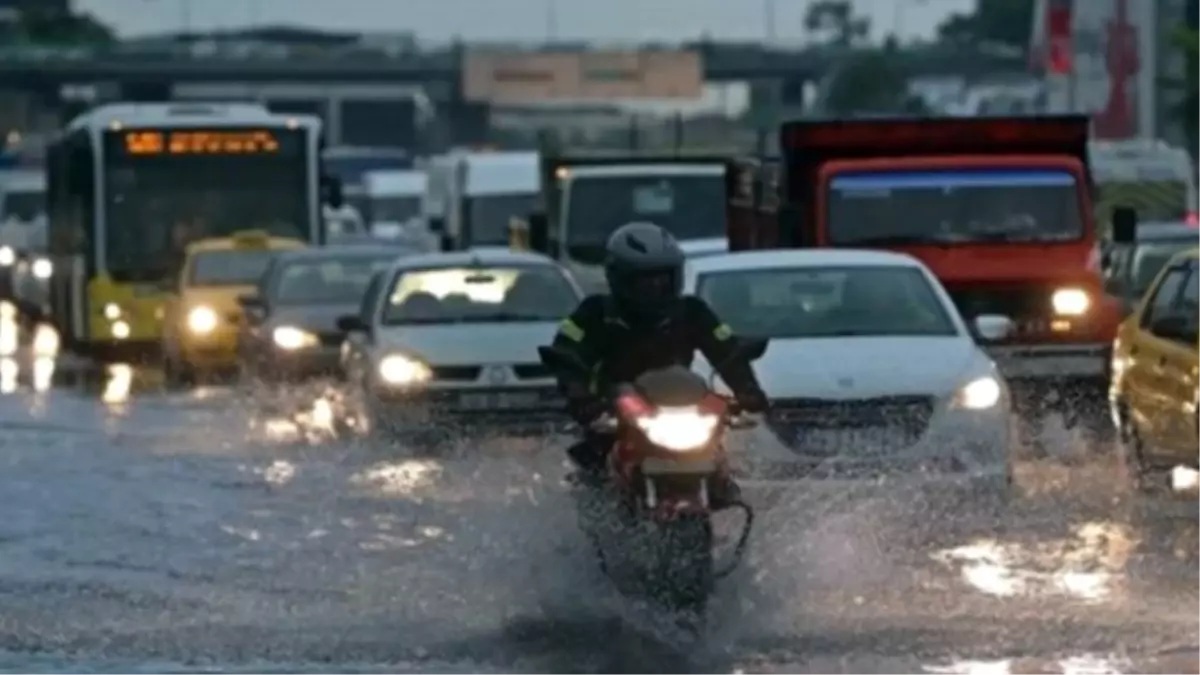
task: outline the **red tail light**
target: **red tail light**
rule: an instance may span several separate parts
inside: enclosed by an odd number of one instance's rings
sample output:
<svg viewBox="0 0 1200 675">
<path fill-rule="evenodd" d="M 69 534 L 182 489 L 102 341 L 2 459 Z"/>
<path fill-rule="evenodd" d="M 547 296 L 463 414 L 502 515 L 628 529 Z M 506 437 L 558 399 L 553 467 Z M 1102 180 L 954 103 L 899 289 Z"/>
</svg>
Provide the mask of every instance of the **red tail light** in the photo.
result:
<svg viewBox="0 0 1200 675">
<path fill-rule="evenodd" d="M 1194 227 L 1200 227 L 1200 213 L 1193 211 L 1189 211 L 1185 217 L 1185 221 L 1187 225 Z"/>
</svg>

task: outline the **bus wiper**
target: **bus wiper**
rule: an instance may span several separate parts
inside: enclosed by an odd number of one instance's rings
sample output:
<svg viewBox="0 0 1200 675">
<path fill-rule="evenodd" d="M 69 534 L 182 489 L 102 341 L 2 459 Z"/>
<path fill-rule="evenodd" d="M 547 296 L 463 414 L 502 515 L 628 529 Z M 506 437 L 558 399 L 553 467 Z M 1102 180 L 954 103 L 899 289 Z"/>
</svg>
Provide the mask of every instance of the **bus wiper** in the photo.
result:
<svg viewBox="0 0 1200 675">
<path fill-rule="evenodd" d="M 885 235 L 887 236 L 866 237 L 843 243 L 855 246 L 881 246 L 904 245 L 941 244 L 952 243 L 948 239 L 927 235 Z"/>
<path fill-rule="evenodd" d="M 537 314 L 506 312 L 494 313 L 464 317 L 463 322 L 531 322 L 552 321 L 557 320 L 543 315 Z"/>
</svg>

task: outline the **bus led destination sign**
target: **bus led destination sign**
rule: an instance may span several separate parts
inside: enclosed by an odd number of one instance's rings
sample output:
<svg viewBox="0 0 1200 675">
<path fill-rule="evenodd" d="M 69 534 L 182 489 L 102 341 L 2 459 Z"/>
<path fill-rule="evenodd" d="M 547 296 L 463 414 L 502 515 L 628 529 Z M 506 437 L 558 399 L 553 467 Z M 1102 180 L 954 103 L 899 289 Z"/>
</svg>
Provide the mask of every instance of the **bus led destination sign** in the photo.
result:
<svg viewBox="0 0 1200 675">
<path fill-rule="evenodd" d="M 187 129 L 162 131 L 137 130 L 125 132 L 123 138 L 123 146 L 127 154 L 139 156 L 182 155 L 246 155 L 279 154 L 283 143 L 273 130 L 205 130 Z"/>
</svg>

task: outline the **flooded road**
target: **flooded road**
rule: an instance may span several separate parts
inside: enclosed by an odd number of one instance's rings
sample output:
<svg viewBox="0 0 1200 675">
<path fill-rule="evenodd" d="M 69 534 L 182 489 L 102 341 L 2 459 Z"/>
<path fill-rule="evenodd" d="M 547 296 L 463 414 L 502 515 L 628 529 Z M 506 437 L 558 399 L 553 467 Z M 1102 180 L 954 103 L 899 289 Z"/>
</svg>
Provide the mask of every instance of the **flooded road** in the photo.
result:
<svg viewBox="0 0 1200 675">
<path fill-rule="evenodd" d="M 133 371 L 116 368 L 105 386 L 92 390 L 34 387 L 36 378 L 17 372 L 0 400 L 0 604 L 0 671 L 225 672 L 971 672 L 1195 672 L 1198 619 L 1195 531 L 1180 511 L 1129 497 L 1110 461 L 1072 467 L 1050 461 L 1021 466 L 1022 495 L 998 512 L 941 511 L 885 489 L 776 488 L 762 504 L 748 560 L 720 587 L 705 634 L 698 642 L 664 628 L 654 616 L 615 596 L 586 553 L 562 485 L 561 437 L 534 441 L 494 437 L 420 457 L 382 441 L 334 431 L 337 405 L 321 387 L 291 395 L 307 402 L 283 416 L 271 394 L 226 388 L 129 394 Z"/>
</svg>

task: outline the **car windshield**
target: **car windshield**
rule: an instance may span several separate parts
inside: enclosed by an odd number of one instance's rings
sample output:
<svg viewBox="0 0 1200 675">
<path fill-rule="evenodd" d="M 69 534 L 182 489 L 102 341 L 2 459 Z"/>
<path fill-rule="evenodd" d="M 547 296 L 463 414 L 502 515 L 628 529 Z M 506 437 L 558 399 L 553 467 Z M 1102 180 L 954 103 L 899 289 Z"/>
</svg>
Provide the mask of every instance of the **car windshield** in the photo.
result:
<svg viewBox="0 0 1200 675">
<path fill-rule="evenodd" d="M 710 272 L 699 276 L 697 292 L 737 334 L 774 338 L 809 338 L 855 336 L 950 336 L 958 334 L 957 328 L 926 276 L 917 268 L 893 266 L 807 267 Z"/>
<path fill-rule="evenodd" d="M 1080 217 L 1076 178 L 1066 171 L 1034 169 L 881 171 L 839 173 L 830 180 L 828 195 L 828 236 L 830 243 L 842 245 L 889 245 L 978 242 L 1048 242 L 1077 240 L 1083 236 L 1083 223 Z"/>
<path fill-rule="evenodd" d="M 1133 273 L 1135 294 L 1139 297 L 1147 291 L 1159 273 L 1174 255 L 1182 251 L 1196 246 L 1196 238 L 1143 244 L 1137 246 L 1134 254 Z"/>
<path fill-rule="evenodd" d="M 438 268 L 403 271 L 397 275 L 383 312 L 383 323 L 392 325 L 403 324 L 438 324 L 443 323 L 557 321 L 571 312 L 579 300 L 576 290 L 558 268 L 548 265 Z"/>
<path fill-rule="evenodd" d="M 503 194 L 472 196 L 467 199 L 468 222 L 470 241 L 474 246 L 509 245 L 509 226 L 513 217 L 525 219 L 534 208 L 539 197 L 533 193 Z"/>
<path fill-rule="evenodd" d="M 281 305 L 337 304 L 352 304 L 358 302 L 374 274 L 388 267 L 397 256 L 382 252 L 377 256 L 354 255 L 338 257 L 334 256 L 285 262 L 281 261 L 269 294 L 273 303 Z"/>
<path fill-rule="evenodd" d="M 273 257 L 279 251 L 258 249 L 256 250 L 219 250 L 199 252 L 192 256 L 191 267 L 189 278 L 190 284 L 204 286 L 235 286 L 256 284 L 265 271 Z"/>
<path fill-rule="evenodd" d="M 710 175 L 693 175 L 606 177 L 582 177 L 571 180 L 567 205 L 567 248 L 573 258 L 582 262 L 598 262 L 602 259 L 608 238 L 617 227 L 633 221 L 649 221 L 666 228 L 682 241 L 725 236 L 725 186 L 723 172 Z"/>
<path fill-rule="evenodd" d="M 19 191 L 15 190 L 3 193 L 3 202 L 0 206 L 0 215 L 5 220 L 15 220 L 28 223 L 36 220 L 45 214 L 46 196 L 44 191 Z"/>
</svg>

